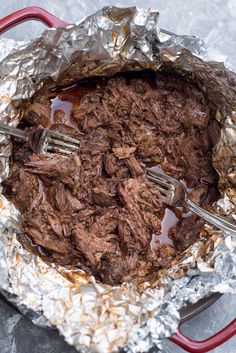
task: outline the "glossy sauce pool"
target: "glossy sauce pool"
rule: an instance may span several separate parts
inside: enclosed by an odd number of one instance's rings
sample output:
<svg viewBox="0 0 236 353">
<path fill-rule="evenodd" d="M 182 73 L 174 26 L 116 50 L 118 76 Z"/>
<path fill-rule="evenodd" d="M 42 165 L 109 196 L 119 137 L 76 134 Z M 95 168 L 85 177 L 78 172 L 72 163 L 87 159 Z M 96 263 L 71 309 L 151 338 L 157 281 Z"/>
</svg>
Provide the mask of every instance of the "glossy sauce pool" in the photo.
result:
<svg viewBox="0 0 236 353">
<path fill-rule="evenodd" d="M 171 208 L 173 207 L 166 207 L 165 210 L 164 216 L 161 223 L 161 230 L 159 234 L 155 233 L 152 234 L 152 239 L 150 245 L 152 251 L 154 251 L 161 246 L 166 244 L 173 245 L 173 241 L 172 240 L 169 236 L 171 229 L 178 224 L 182 222 L 183 219 L 188 218 L 192 214 L 191 212 L 186 210 L 181 207 Z"/>
<path fill-rule="evenodd" d="M 152 251 L 156 250 L 163 245 L 173 245 L 173 241 L 172 240 L 169 236 L 171 229 L 178 224 L 185 218 L 188 218 L 193 213 L 181 207 L 171 207 L 167 206 L 165 209 L 164 216 L 161 223 L 161 230 L 159 234 L 155 233 L 152 234 L 152 237 L 150 245 Z M 163 168 L 159 165 L 151 168 L 150 169 L 159 173 L 164 173 Z M 185 187 L 188 192 L 190 192 L 194 189 L 188 188 L 185 182 L 186 181 L 181 180 Z"/>
<path fill-rule="evenodd" d="M 63 125 L 73 129 L 80 133 L 81 133 L 78 127 L 73 118 L 73 108 L 79 105 L 80 101 L 86 94 L 90 92 L 96 88 L 96 90 L 103 86 L 103 82 L 99 88 L 97 82 L 93 83 L 84 83 L 71 87 L 61 90 L 55 98 L 51 100 L 51 126 Z M 189 217 L 192 213 L 180 207 L 173 208 L 171 207 L 166 207 L 164 212 L 164 216 L 161 223 L 161 230 L 159 234 L 153 232 L 150 246 L 152 251 L 156 251 L 160 246 L 168 244 L 173 246 L 173 241 L 169 236 L 171 229 L 179 223 L 185 218 Z M 164 172 L 161 166 L 156 166 L 150 169 L 160 173 L 164 173 Z M 182 181 L 186 188 L 189 193 L 193 190 L 186 187 L 186 183 Z M 47 198 L 51 199 L 50 192 L 46 191 Z"/>
<path fill-rule="evenodd" d="M 77 132 L 81 133 L 74 119 L 73 111 L 80 103 L 83 97 L 88 93 L 95 90 L 97 91 L 102 88 L 105 83 L 105 80 L 98 83 L 96 80 L 89 82 L 82 82 L 73 86 L 66 88 L 60 90 L 55 98 L 51 100 L 51 126 L 55 127 L 60 124 L 72 128 Z"/>
</svg>

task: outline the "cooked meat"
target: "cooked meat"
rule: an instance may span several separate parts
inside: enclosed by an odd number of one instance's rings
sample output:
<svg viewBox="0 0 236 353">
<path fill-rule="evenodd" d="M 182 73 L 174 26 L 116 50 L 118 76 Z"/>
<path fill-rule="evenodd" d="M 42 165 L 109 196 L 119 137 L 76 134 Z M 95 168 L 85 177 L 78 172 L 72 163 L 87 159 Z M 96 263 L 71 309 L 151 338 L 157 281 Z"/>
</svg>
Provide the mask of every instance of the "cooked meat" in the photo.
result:
<svg viewBox="0 0 236 353">
<path fill-rule="evenodd" d="M 143 172 L 144 172 L 137 159 L 134 156 L 130 156 L 132 157 L 127 158 L 125 162 L 128 168 L 129 169 L 132 176 L 135 177 L 143 174 Z"/>
<path fill-rule="evenodd" d="M 48 94 L 44 95 L 40 95 L 37 100 L 32 103 L 27 110 L 26 115 L 26 119 L 32 126 L 36 126 L 36 127 L 40 125 L 46 128 L 50 127 L 51 119 L 51 102 L 49 98 Z"/>
<path fill-rule="evenodd" d="M 32 173 L 45 178 L 49 179 L 49 181 L 54 180 L 59 180 L 63 183 L 67 185 L 72 187 L 77 186 L 80 180 L 80 170 L 81 164 L 79 156 L 73 155 L 67 158 L 61 158 L 61 156 L 55 154 L 52 158 L 44 159 L 46 158 L 31 161 L 25 164 L 26 169 Z"/>
<path fill-rule="evenodd" d="M 124 159 L 130 157 L 130 155 L 134 153 L 136 149 L 136 147 L 116 147 L 118 148 L 113 148 L 113 152 L 116 157 L 120 159 Z"/>
<path fill-rule="evenodd" d="M 54 109 L 50 110 L 50 96 L 41 94 L 27 110 L 27 129 L 33 129 L 38 125 L 50 127 L 80 139 L 81 145 L 78 155 L 72 155 L 67 158 L 57 154 L 47 157 L 34 155 L 27 145 L 14 140 L 14 149 L 9 178 L 5 181 L 4 190 L 8 198 L 16 204 L 22 214 L 22 232 L 44 251 L 51 260 L 61 264 L 73 264 L 94 275 L 104 283 L 118 284 L 124 281 L 146 281 L 152 273 L 170 264 L 177 254 L 183 251 L 197 240 L 204 223 L 200 218 L 178 208 L 170 211 L 160 201 L 158 192 L 154 184 L 147 180 L 145 173 L 145 167 L 157 167 L 166 173 L 184 181 L 192 199 L 199 204 L 206 206 L 217 198 L 217 175 L 213 167 L 211 150 L 217 141 L 220 131 L 219 124 L 213 118 L 203 93 L 196 87 L 175 74 L 145 72 L 145 74 L 136 73 L 134 78 L 129 75 L 122 75 L 112 78 L 70 88 L 59 93 L 59 105 L 54 98 Z M 167 214 L 172 214 L 171 226 L 165 225 Z M 63 101 L 68 102 L 63 112 Z"/>
<path fill-rule="evenodd" d="M 186 248 L 193 244 L 198 238 L 199 236 L 199 230 L 203 227 L 204 223 L 204 220 L 200 219 L 195 215 L 192 215 L 187 218 L 182 219 L 177 225 L 172 228 L 169 234 L 169 235 L 173 240 L 173 244 L 175 248 L 179 251 L 182 251 L 183 248 Z"/>
<path fill-rule="evenodd" d="M 219 140 L 220 136 L 220 127 L 217 121 L 215 120 L 214 120 L 209 124 L 209 128 L 208 128 L 210 136 L 211 142 L 213 146 L 216 145 Z"/>
</svg>

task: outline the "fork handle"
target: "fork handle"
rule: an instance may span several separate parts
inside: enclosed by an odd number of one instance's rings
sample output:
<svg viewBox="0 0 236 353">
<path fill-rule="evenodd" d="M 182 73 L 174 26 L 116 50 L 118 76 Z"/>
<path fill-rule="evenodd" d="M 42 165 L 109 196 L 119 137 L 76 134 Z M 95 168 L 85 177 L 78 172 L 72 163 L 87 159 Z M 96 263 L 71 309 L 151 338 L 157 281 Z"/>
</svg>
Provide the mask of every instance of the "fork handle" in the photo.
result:
<svg viewBox="0 0 236 353">
<path fill-rule="evenodd" d="M 0 122 L 0 133 L 3 133 L 8 135 L 17 137 L 26 141 L 28 141 L 29 137 L 29 134 L 24 131 L 23 130 L 12 127 L 4 123 Z"/>
<path fill-rule="evenodd" d="M 233 224 L 225 219 L 210 212 L 202 208 L 196 204 L 188 198 L 185 201 L 187 208 L 208 222 L 213 225 L 225 232 L 232 235 L 236 236 L 236 225 Z"/>
</svg>

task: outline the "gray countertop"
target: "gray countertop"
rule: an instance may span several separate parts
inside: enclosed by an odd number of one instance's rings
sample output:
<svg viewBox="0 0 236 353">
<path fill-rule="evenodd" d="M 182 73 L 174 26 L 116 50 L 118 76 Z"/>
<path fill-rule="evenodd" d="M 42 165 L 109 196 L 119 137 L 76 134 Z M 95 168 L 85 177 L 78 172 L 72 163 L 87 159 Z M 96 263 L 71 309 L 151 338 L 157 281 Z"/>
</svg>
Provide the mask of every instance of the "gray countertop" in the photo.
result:
<svg viewBox="0 0 236 353">
<path fill-rule="evenodd" d="M 229 68 L 236 71 L 236 0 L 158 0 L 145 0 L 65 0 L 61 1 L 49 0 L 9 0 L 1 3 L 0 12 L 0 18 L 18 9 L 32 5 L 41 6 L 57 16 L 69 22 L 79 21 L 89 14 L 106 5 L 150 7 L 160 10 L 160 26 L 171 31 L 181 34 L 191 34 L 199 36 L 206 42 L 211 57 L 216 60 L 224 61 Z M 40 328 L 34 325 L 14 308 L 0 299 L 0 353 L 76 353 L 76 350 L 66 344 L 63 339 L 53 330 Z M 236 295 L 230 294 L 225 294 L 214 304 L 209 308 L 184 324 L 183 330 L 191 337 L 198 339 L 206 338 L 222 328 L 236 316 Z M 36 36 L 43 30 L 44 26 L 40 23 L 32 22 L 20 26 L 4 33 L 6 37 L 21 40 L 27 40 Z M 234 337 L 220 347 L 211 351 L 211 353 L 236 353 L 236 337 Z M 163 346 L 165 353 L 175 352 L 180 353 L 185 351 L 165 339 Z"/>
<path fill-rule="evenodd" d="M 13 307 L 4 301 L 0 301 L 0 353 L 77 353 L 75 349 L 64 342 L 63 338 L 59 336 L 57 332 L 51 329 L 41 328 L 36 326 L 28 319 L 24 317 Z M 190 337 L 201 340 L 208 337 L 226 325 L 235 317 L 236 311 L 236 300 L 235 295 L 229 294 L 225 294 L 216 302 L 210 307 L 187 322 L 183 326 L 183 331 Z M 211 353 L 236 353 L 236 338 L 235 336 L 221 346 L 211 351 Z M 163 352 L 168 353 L 184 353 L 185 351 L 178 347 L 167 339 L 163 343 Z M 155 353 L 154 349 L 151 353 Z"/>
</svg>

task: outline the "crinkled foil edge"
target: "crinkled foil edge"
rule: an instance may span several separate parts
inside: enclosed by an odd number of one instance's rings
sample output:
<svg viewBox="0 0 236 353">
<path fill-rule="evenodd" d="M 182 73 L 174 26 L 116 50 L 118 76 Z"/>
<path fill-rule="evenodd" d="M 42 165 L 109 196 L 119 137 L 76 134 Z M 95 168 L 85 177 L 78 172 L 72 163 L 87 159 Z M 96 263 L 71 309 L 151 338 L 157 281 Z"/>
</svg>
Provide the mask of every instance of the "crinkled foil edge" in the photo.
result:
<svg viewBox="0 0 236 353">
<path fill-rule="evenodd" d="M 86 276 L 81 270 L 73 270 L 48 265 L 37 256 L 26 250 L 17 240 L 17 232 L 20 216 L 16 208 L 1 195 L 0 202 L 0 287 L 3 294 L 23 311 L 29 315 L 36 324 L 56 327 L 66 340 L 82 352 L 114 352 L 123 347 L 129 352 L 144 352 L 153 346 L 160 347 L 160 340 L 171 335 L 177 328 L 179 321 L 179 309 L 188 303 L 195 303 L 201 298 L 214 292 L 235 292 L 236 257 L 235 252 L 236 240 L 229 235 L 224 235 L 220 232 L 214 232 L 210 227 L 206 227 L 209 236 L 200 240 L 185 252 L 181 261 L 173 263 L 170 269 L 164 272 L 151 287 L 148 283 L 144 284 L 145 290 L 141 292 L 132 284 L 125 283 L 120 286 L 113 287 L 97 283 L 93 277 Z M 158 12 L 133 8 L 121 9 L 113 7 L 106 7 L 87 18 L 81 23 L 63 28 L 46 30 L 40 37 L 18 49 L 12 41 L 7 48 L 17 48 L 0 63 L 0 108 L 1 120 L 16 126 L 24 114 L 24 104 L 39 90 L 47 86 L 48 80 L 58 85 L 64 85 L 85 77 L 111 75 L 120 71 L 150 69 L 169 69 L 177 71 L 188 79 L 198 83 L 216 108 L 217 118 L 222 124 L 221 138 L 214 152 L 214 162 L 220 176 L 221 198 L 215 206 L 215 211 L 235 218 L 235 190 L 232 186 L 236 169 L 234 165 L 236 135 L 235 126 L 236 82 L 235 75 L 226 70 L 222 64 L 204 62 L 192 53 L 199 55 L 202 51 L 203 43 L 196 37 L 172 35 L 161 31 L 158 26 Z M 8 161 L 11 151 L 10 141 L 1 135 L 0 144 L 0 167 L 2 179 L 6 177 L 9 169 Z"/>
</svg>

